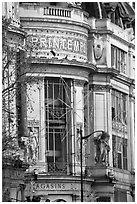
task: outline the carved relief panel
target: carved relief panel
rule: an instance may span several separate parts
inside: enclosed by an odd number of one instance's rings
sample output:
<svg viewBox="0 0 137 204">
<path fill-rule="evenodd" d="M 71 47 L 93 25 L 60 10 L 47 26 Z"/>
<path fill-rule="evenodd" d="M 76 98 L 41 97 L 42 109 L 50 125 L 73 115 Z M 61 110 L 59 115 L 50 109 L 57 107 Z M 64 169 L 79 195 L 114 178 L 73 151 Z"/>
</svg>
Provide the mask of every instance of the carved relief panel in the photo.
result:
<svg viewBox="0 0 137 204">
<path fill-rule="evenodd" d="M 107 63 L 107 55 L 106 57 L 107 51 L 106 53 L 107 47 L 107 36 L 105 35 L 96 34 L 98 35 L 93 35 L 89 38 L 88 43 L 88 60 L 94 64 L 99 65 L 106 65 Z"/>
</svg>

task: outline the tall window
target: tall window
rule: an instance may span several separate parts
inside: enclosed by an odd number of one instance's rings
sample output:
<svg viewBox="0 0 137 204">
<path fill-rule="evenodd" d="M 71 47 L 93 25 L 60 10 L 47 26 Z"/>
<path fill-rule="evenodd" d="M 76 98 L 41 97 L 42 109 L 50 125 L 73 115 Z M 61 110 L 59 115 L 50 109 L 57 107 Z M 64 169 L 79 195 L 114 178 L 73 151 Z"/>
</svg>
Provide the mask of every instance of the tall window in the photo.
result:
<svg viewBox="0 0 137 204">
<path fill-rule="evenodd" d="M 132 59 L 133 67 L 133 74 L 132 76 L 135 80 L 135 57 L 134 55 Z"/>
<path fill-rule="evenodd" d="M 54 78 L 46 77 L 45 80 L 45 121 L 46 133 L 45 137 L 46 145 L 46 160 L 48 164 L 49 170 L 50 172 L 54 171 L 55 173 L 59 172 L 70 173 L 75 172 L 73 173 L 78 173 L 80 169 L 79 152 L 80 152 L 79 141 L 79 135 L 77 135 L 77 128 L 82 126 L 84 132 L 88 131 L 88 118 L 84 119 L 84 115 L 88 115 L 88 108 L 86 104 L 88 101 L 88 87 L 85 94 L 85 86 L 87 86 L 83 80 L 75 80 L 63 78 L 62 77 L 58 78 Z M 84 152 L 84 144 L 83 145 L 83 154 Z M 84 154 L 83 157 L 84 159 Z"/>
<path fill-rule="evenodd" d="M 112 45 L 111 46 L 111 68 L 112 66 L 115 70 L 116 69 L 122 73 L 126 74 L 126 52 L 122 50 L 121 49 L 116 47 Z"/>
<path fill-rule="evenodd" d="M 126 125 L 127 123 L 127 95 L 123 93 L 116 90 L 112 90 L 112 120 L 116 121 L 121 122 L 121 123 Z"/>
<path fill-rule="evenodd" d="M 45 81 L 45 97 L 46 117 L 46 138 L 47 162 L 53 167 L 56 163 L 56 168 L 64 169 L 63 168 L 63 164 L 67 162 L 68 146 L 68 133 L 69 135 L 68 127 L 69 127 L 68 123 L 72 124 L 71 123 L 70 118 L 71 106 L 70 108 L 71 102 L 71 95 L 70 80 L 66 80 L 58 78 L 46 78 Z"/>
<path fill-rule="evenodd" d="M 114 135 L 112 137 L 112 142 L 113 152 L 112 150 L 113 158 L 113 167 L 120 168 L 118 169 L 123 169 L 127 170 L 128 166 L 127 168 L 127 162 L 128 164 L 127 159 L 127 140 L 126 138 L 122 138 Z"/>
</svg>

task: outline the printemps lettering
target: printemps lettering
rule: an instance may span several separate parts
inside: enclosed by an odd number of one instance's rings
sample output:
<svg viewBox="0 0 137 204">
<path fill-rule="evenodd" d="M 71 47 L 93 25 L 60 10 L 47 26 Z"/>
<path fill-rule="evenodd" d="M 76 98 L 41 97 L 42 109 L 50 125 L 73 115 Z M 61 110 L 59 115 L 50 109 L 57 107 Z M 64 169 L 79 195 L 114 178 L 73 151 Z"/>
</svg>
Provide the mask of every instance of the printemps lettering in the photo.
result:
<svg viewBox="0 0 137 204">
<path fill-rule="evenodd" d="M 47 36 L 30 36 L 32 45 L 33 43 L 34 48 L 43 50 L 47 50 L 52 48 L 58 51 L 68 51 L 76 53 L 78 53 L 86 55 L 87 53 L 87 44 L 85 40 L 81 39 L 79 40 L 75 38 L 67 37 L 66 38 L 61 36 L 51 36 L 45 35 Z"/>
</svg>

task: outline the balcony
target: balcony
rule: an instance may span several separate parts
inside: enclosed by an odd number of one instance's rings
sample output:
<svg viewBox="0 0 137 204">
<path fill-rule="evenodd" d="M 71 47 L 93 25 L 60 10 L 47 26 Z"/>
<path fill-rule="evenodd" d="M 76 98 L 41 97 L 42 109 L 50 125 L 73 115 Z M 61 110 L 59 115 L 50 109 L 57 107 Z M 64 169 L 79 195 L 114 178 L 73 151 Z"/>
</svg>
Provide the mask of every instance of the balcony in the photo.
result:
<svg viewBox="0 0 137 204">
<path fill-rule="evenodd" d="M 66 17 L 71 18 L 71 11 L 68 9 L 59 8 L 51 7 L 47 7 L 45 8 L 44 9 L 44 15 L 45 15 L 49 16 L 47 15 L 51 16 Z"/>
<path fill-rule="evenodd" d="M 46 7 L 39 5 L 40 6 L 28 5 L 22 4 L 21 8 L 20 6 L 20 11 L 19 11 L 21 19 L 22 18 L 31 18 L 36 19 L 34 18 L 39 18 L 44 20 L 45 18 L 50 19 L 56 19 L 69 20 L 77 22 L 80 22 L 88 24 L 88 13 L 78 8 L 62 8 L 54 6 L 46 6 Z"/>
</svg>

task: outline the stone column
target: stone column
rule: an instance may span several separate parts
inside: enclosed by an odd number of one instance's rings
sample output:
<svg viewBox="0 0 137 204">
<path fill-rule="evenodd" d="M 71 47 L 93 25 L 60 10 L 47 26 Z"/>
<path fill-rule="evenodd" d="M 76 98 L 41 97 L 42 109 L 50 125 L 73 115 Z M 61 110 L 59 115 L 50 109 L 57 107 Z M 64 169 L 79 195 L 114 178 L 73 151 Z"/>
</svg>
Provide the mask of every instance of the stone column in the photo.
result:
<svg viewBox="0 0 137 204">
<path fill-rule="evenodd" d="M 45 132 L 45 128 L 46 130 L 45 124 L 46 126 L 45 121 L 45 105 L 44 100 L 45 102 L 44 86 L 44 77 L 43 79 L 39 81 L 39 119 L 40 123 L 39 138 L 39 162 L 41 163 L 45 163 L 46 161 L 45 153 L 46 149 L 45 148 L 46 146 L 46 142 L 45 137 L 46 139 Z"/>
</svg>

